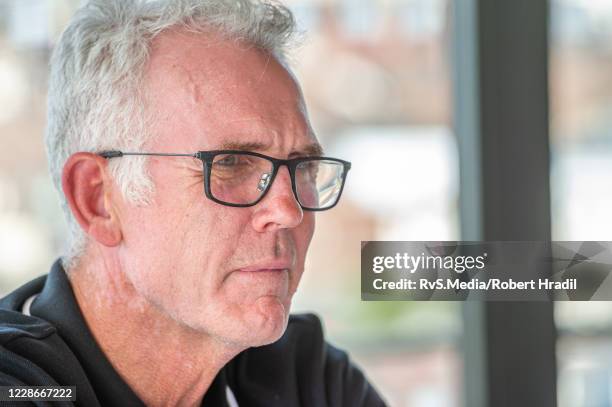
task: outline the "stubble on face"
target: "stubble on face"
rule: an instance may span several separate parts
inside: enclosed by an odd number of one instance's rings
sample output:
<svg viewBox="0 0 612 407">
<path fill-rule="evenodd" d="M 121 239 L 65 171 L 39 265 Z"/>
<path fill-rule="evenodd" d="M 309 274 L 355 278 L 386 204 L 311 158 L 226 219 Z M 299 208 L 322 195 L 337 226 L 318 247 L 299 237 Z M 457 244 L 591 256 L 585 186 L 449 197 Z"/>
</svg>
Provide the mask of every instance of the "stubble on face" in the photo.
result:
<svg viewBox="0 0 612 407">
<path fill-rule="evenodd" d="M 286 210 L 293 196 L 282 177 L 273 191 L 257 206 L 249 208 L 232 208 L 212 202 L 204 197 L 201 162 L 188 158 L 152 157 L 149 163 L 149 172 L 157 185 L 153 205 L 130 214 L 131 226 L 126 232 L 127 247 L 123 258 L 129 278 L 137 290 L 153 304 L 180 324 L 225 342 L 255 347 L 277 340 L 286 328 L 292 297 L 303 273 L 305 255 L 314 230 L 314 213 L 304 213 L 300 224 L 284 225 L 279 214 Z M 146 150 L 160 152 L 189 152 L 217 149 L 229 141 L 239 143 L 253 142 L 267 146 L 263 153 L 282 158 L 313 142 L 299 89 L 287 71 L 269 54 L 254 48 L 237 47 L 233 41 L 211 40 L 205 36 L 178 32 L 161 35 L 154 44 L 147 79 L 149 95 L 162 95 L 149 101 L 154 113 L 156 136 Z M 288 265 L 287 270 L 247 270 L 260 265 L 277 262 Z"/>
</svg>

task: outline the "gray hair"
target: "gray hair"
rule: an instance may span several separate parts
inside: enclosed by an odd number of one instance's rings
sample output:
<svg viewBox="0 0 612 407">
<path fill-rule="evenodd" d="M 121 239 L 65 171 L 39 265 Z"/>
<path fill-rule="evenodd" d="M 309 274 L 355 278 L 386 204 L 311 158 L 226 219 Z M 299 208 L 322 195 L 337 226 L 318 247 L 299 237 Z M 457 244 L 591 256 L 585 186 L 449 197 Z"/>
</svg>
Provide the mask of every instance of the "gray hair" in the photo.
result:
<svg viewBox="0 0 612 407">
<path fill-rule="evenodd" d="M 177 27 L 196 32 L 205 32 L 212 29 L 229 38 L 242 40 L 273 54 L 280 62 L 285 63 L 289 46 L 295 38 L 296 26 L 292 13 L 285 6 L 266 0 L 90 0 L 78 10 L 62 35 L 52 55 L 48 99 L 48 116 L 45 140 L 51 175 L 60 197 L 69 229 L 68 249 L 62 260 L 67 271 L 74 267 L 87 246 L 87 237 L 71 213 L 61 187 L 62 168 L 69 156 L 79 151 L 98 152 L 111 149 L 139 150 L 148 139 L 147 131 L 150 120 L 145 109 L 142 82 L 152 40 L 167 29 Z M 109 171 L 126 199 L 136 205 L 147 205 L 154 186 L 147 174 L 144 157 L 134 157 L 127 160 L 110 160 Z"/>
</svg>

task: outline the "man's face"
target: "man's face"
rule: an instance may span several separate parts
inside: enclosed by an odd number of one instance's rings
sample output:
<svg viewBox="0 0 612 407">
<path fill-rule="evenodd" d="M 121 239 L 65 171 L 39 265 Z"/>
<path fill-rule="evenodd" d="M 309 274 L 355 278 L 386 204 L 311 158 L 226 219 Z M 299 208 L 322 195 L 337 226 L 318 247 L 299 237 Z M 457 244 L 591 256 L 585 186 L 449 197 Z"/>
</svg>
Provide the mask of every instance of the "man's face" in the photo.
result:
<svg viewBox="0 0 612 407">
<path fill-rule="evenodd" d="M 293 196 L 288 168 L 282 167 L 264 199 L 255 206 L 244 208 L 223 206 L 204 197 L 202 162 L 188 157 L 152 157 L 148 168 L 156 186 L 153 203 L 146 207 L 137 208 L 121 203 L 119 209 L 124 241 L 120 248 L 120 260 L 136 290 L 177 322 L 226 342 L 247 346 L 255 346 L 273 342 L 281 336 L 286 326 L 291 300 L 303 273 L 305 256 L 314 230 L 315 221 L 313 212 L 303 212 Z M 144 150 L 152 152 L 187 153 L 205 150 L 242 148 L 280 158 L 287 158 L 307 154 L 317 142 L 310 129 L 299 89 L 290 75 L 272 56 L 256 48 L 210 36 L 169 31 L 155 40 L 146 78 L 150 112 L 154 115 L 153 138 Z"/>
</svg>

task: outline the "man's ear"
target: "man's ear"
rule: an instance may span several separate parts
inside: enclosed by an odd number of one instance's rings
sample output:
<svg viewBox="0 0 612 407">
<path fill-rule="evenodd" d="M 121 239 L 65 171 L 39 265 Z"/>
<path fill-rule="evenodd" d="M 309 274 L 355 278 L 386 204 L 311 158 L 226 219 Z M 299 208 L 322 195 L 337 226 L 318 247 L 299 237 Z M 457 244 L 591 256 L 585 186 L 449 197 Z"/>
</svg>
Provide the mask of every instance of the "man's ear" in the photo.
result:
<svg viewBox="0 0 612 407">
<path fill-rule="evenodd" d="M 73 215 L 79 224 L 86 233 L 98 242 L 109 247 L 118 245 L 122 239 L 121 225 L 110 200 L 112 188 L 110 180 L 106 174 L 105 170 L 108 160 L 95 154 L 80 152 L 69 157 L 63 168 L 62 177 L 62 188 Z"/>
</svg>

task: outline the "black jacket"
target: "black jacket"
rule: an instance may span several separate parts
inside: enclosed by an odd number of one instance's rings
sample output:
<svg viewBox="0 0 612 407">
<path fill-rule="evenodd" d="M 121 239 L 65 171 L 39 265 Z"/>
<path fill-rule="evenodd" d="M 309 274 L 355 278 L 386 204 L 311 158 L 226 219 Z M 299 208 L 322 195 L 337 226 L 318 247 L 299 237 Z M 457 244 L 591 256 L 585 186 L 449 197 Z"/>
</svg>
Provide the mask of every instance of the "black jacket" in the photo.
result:
<svg viewBox="0 0 612 407">
<path fill-rule="evenodd" d="M 76 301 L 68 278 L 58 260 L 49 273 L 27 283 L 0 300 L 0 385 L 49 385 L 76 386 L 76 402 L 47 402 L 15 403 L 20 406 L 34 405 L 43 406 L 75 405 L 88 407 L 105 406 L 140 406 L 144 404 L 118 374 L 98 346 L 87 326 Z M 271 345 L 245 350 L 228 363 L 219 373 L 204 397 L 203 406 L 228 406 L 228 392 L 232 393 L 240 407 L 249 406 L 383 406 L 383 401 L 361 373 L 348 359 L 346 353 L 324 342 L 320 321 L 315 315 L 291 315 L 287 329 L 281 339 Z"/>
</svg>

